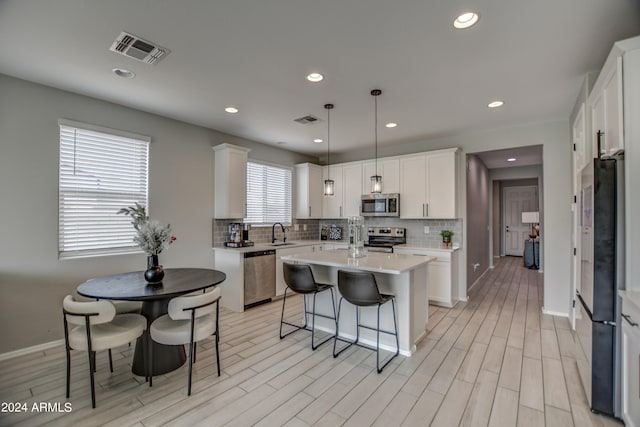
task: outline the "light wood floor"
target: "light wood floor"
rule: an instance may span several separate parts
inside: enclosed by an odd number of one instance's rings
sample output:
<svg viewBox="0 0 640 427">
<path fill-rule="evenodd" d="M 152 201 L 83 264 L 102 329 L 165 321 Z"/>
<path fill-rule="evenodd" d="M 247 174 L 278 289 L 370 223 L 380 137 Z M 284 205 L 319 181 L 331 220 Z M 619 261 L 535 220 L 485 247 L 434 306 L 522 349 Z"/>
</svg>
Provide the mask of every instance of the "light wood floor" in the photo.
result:
<svg viewBox="0 0 640 427">
<path fill-rule="evenodd" d="M 254 308 L 244 313 L 221 312 L 221 377 L 217 377 L 212 341 L 205 341 L 198 348 L 198 360 L 194 368 L 193 395 L 186 397 L 187 367 L 156 378 L 152 389 L 130 371 L 132 348 L 124 347 L 114 352 L 114 374 L 109 373 L 106 354 L 98 354 L 97 391 L 97 409 L 91 409 L 86 354 L 75 351 L 72 360 L 71 412 L 0 414 L 0 425 L 72 425 L 147 426 L 164 425 L 305 426 L 309 425 L 390 426 L 400 425 L 411 426 L 620 426 L 616 422 L 590 413 L 581 386 L 574 358 L 574 342 L 567 319 L 541 314 L 543 274 L 523 268 L 520 257 L 497 260 L 496 268 L 487 272 L 471 293 L 469 301 L 450 309 L 431 307 L 427 336 L 411 359 L 399 356 L 380 375 L 375 372 L 375 352 L 355 347 L 333 359 L 331 342 L 311 352 L 309 332 L 300 331 L 280 341 L 278 334 L 281 301 Z M 0 396 L 3 402 L 26 402 L 30 411 L 33 403 L 65 403 L 65 352 L 61 347 L 0 363 Z M 301 304 L 298 296 L 297 304 L 287 305 L 299 311 Z"/>
</svg>

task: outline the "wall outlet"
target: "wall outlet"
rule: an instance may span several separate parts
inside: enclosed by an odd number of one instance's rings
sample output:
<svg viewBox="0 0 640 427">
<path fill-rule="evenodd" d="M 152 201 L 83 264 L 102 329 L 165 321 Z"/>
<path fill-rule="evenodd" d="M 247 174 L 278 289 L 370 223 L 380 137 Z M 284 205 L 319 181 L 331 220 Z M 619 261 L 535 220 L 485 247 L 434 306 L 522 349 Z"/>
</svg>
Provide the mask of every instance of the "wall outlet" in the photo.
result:
<svg viewBox="0 0 640 427">
<path fill-rule="evenodd" d="M 303 224 L 303 231 L 307 231 L 307 224 Z"/>
<path fill-rule="evenodd" d="M 294 225 L 294 231 L 299 231 L 299 225 L 300 224 L 296 223 Z"/>
<path fill-rule="evenodd" d="M 424 234 L 428 234 L 430 233 L 430 229 L 429 226 L 424 226 Z"/>
</svg>

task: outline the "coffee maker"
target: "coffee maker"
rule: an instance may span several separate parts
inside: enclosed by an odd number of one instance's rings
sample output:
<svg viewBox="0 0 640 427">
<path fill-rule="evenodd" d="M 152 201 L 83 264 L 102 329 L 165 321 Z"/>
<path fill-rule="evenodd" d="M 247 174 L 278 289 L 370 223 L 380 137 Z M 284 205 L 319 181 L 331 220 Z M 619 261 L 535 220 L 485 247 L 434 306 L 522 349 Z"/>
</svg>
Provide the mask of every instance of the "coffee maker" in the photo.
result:
<svg viewBox="0 0 640 427">
<path fill-rule="evenodd" d="M 230 247 L 240 247 L 253 246 L 253 242 L 249 241 L 249 236 L 250 224 L 234 223 L 229 223 L 228 228 L 228 238 L 226 243 L 225 241 L 225 246 Z"/>
</svg>

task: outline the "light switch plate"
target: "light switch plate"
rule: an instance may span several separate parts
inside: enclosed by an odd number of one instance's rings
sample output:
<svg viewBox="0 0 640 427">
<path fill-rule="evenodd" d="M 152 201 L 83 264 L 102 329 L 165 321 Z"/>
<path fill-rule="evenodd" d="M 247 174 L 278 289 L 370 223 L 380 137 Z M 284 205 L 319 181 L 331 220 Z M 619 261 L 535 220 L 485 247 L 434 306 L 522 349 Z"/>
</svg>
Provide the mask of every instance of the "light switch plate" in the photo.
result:
<svg viewBox="0 0 640 427">
<path fill-rule="evenodd" d="M 299 231 L 299 225 L 300 224 L 296 223 L 294 225 L 294 231 Z"/>
<path fill-rule="evenodd" d="M 429 226 L 424 226 L 424 234 L 429 234 L 430 230 Z"/>
</svg>

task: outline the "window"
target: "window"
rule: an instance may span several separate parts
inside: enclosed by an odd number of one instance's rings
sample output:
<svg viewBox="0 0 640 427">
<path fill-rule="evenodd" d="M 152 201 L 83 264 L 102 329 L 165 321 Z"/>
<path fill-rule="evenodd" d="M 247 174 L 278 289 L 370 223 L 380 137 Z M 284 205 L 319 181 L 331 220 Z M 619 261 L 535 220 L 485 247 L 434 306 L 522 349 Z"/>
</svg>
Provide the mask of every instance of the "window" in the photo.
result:
<svg viewBox="0 0 640 427">
<path fill-rule="evenodd" d="M 257 225 L 271 225 L 275 222 L 279 222 L 290 226 L 292 217 L 292 197 L 291 193 L 292 171 L 288 168 L 251 162 L 247 162 L 247 215 L 245 222 Z"/>
<path fill-rule="evenodd" d="M 147 207 L 148 189 L 148 155 L 150 138 L 143 136 L 93 126 L 66 120 L 60 120 L 59 199 L 59 258 L 68 258 L 130 252 L 139 250 L 133 242 L 134 231 L 129 217 L 117 214 L 118 209 L 139 203 Z"/>
</svg>

